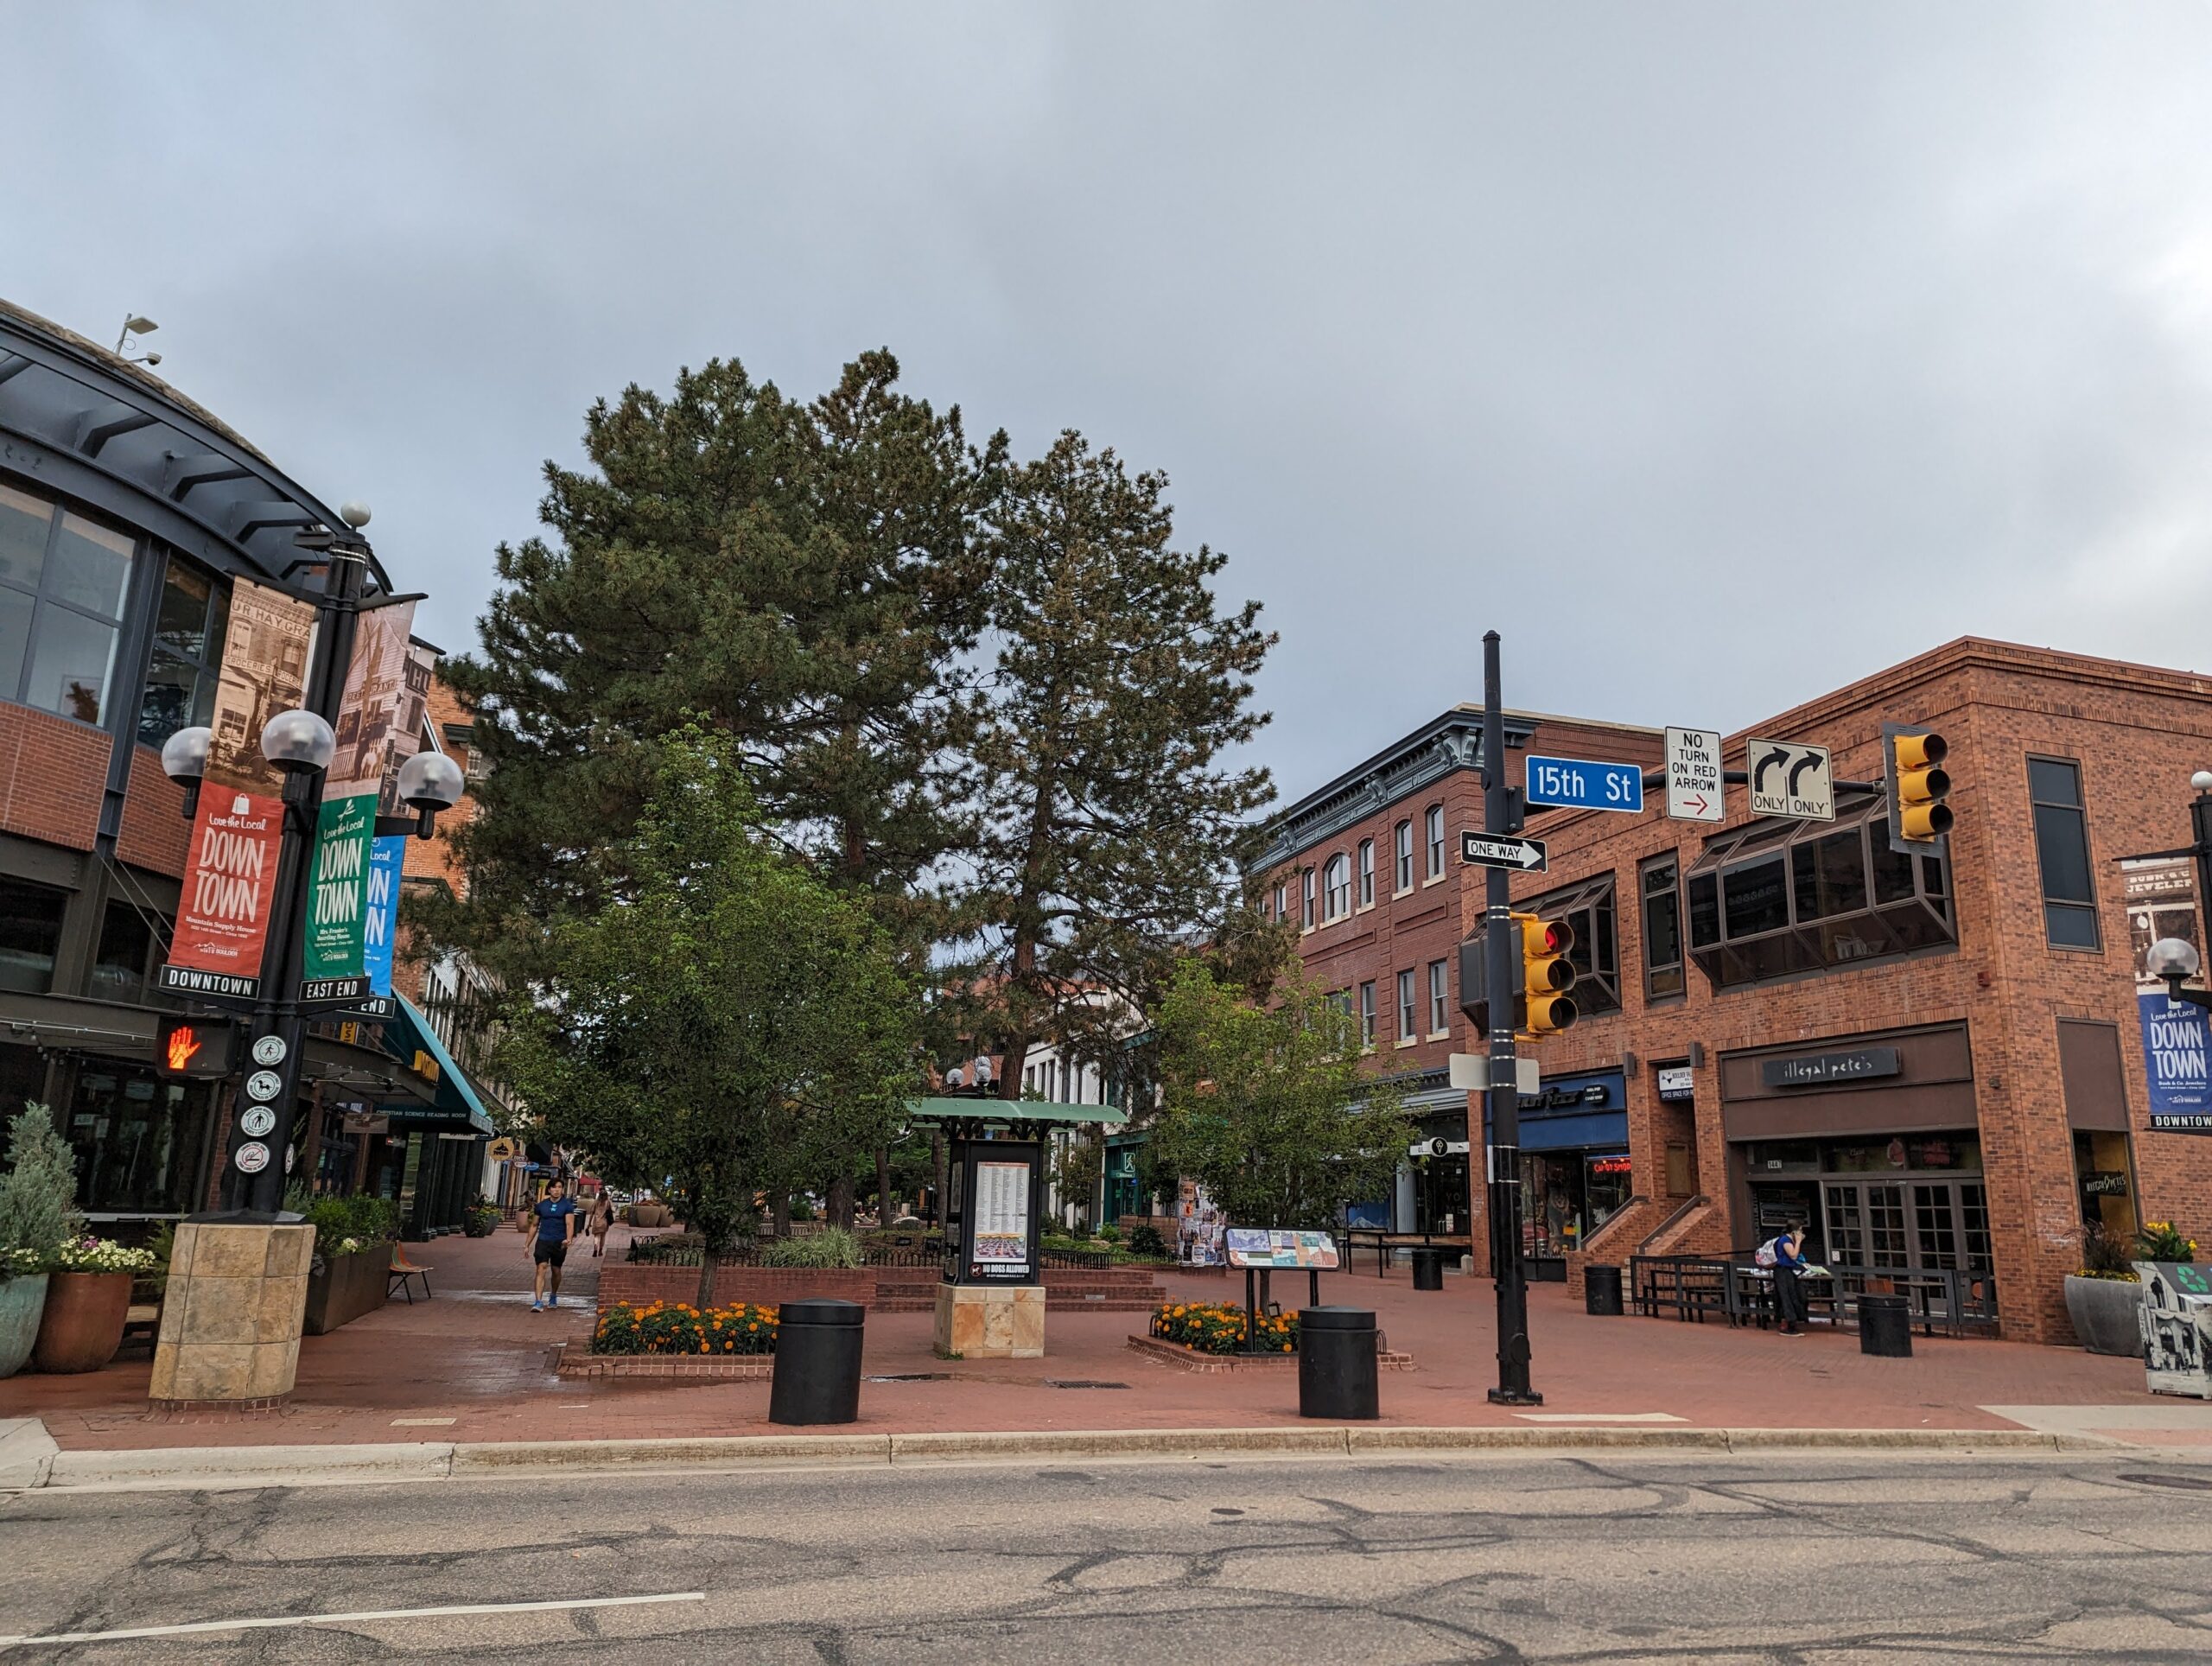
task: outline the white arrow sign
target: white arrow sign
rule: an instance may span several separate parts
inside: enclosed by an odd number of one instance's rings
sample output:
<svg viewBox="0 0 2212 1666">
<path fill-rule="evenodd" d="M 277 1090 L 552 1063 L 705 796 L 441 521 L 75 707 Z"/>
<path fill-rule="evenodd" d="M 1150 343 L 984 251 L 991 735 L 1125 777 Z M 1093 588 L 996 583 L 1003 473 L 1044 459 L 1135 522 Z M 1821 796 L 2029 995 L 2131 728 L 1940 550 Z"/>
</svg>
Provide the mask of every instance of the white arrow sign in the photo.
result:
<svg viewBox="0 0 2212 1666">
<path fill-rule="evenodd" d="M 1494 836 L 1465 830 L 1461 836 L 1461 850 L 1463 863 L 1526 871 L 1541 871 L 1547 868 L 1547 847 L 1540 841 L 1507 836 Z"/>
<path fill-rule="evenodd" d="M 1829 752 L 1826 747 L 1753 738 L 1746 741 L 1745 767 L 1749 779 L 1751 806 L 1754 815 L 1831 821 L 1835 817 Z"/>
</svg>

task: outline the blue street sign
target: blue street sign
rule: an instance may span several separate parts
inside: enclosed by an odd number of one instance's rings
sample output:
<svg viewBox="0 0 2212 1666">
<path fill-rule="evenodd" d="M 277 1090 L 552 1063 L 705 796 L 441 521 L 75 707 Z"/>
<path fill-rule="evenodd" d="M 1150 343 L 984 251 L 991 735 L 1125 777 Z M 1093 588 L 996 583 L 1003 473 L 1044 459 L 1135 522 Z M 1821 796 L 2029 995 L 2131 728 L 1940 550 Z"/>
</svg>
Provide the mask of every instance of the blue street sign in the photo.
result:
<svg viewBox="0 0 2212 1666">
<path fill-rule="evenodd" d="M 1560 806 L 1637 813 L 1643 810 L 1643 767 L 1629 764 L 1530 755 L 1526 760 L 1526 798 L 1530 806 Z"/>
</svg>

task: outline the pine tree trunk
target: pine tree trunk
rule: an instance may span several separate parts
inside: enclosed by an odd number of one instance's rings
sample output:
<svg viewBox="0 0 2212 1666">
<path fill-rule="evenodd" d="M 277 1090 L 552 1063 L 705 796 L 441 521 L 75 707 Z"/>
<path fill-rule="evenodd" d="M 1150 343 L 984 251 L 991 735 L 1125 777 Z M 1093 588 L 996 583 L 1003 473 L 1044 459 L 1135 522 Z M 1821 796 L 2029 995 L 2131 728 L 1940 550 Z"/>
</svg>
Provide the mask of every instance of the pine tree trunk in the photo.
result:
<svg viewBox="0 0 2212 1666">
<path fill-rule="evenodd" d="M 779 1186 L 775 1193 L 772 1205 L 772 1235 L 779 1240 L 791 1237 L 791 1217 L 789 1192 Z"/>
<path fill-rule="evenodd" d="M 713 1245 L 702 1245 L 701 1271 L 695 1298 L 695 1305 L 703 1312 L 712 1307 L 720 1250 Z"/>
<path fill-rule="evenodd" d="M 849 1232 L 854 1226 L 855 1180 L 850 1174 L 841 1173 L 834 1179 L 829 1189 L 828 1211 L 831 1225 Z"/>
</svg>

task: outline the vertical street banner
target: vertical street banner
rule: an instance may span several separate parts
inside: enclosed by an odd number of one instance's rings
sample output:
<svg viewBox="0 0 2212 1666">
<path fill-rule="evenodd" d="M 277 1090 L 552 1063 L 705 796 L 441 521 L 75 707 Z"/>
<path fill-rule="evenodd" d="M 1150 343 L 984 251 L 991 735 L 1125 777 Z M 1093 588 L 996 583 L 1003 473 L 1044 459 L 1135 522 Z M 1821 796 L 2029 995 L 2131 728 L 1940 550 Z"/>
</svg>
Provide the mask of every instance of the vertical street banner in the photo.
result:
<svg viewBox="0 0 2212 1666">
<path fill-rule="evenodd" d="M 335 730 L 336 749 L 326 779 L 311 861 L 301 995 L 306 1000 L 354 999 L 370 992 L 366 960 L 374 824 L 409 683 L 412 601 L 365 610 L 359 616 Z"/>
<path fill-rule="evenodd" d="M 193 829 L 171 953 L 161 973 L 161 987 L 192 994 L 250 1000 L 260 995 L 262 963 L 283 830 L 282 774 L 265 760 L 258 741 L 270 717 L 302 704 L 317 614 L 313 605 L 243 579 L 234 582 L 211 726 L 213 736 Z"/>
<path fill-rule="evenodd" d="M 2212 1134 L 2212 1037 L 2205 1009 L 2171 999 L 2163 981 L 2149 973 L 2149 948 L 2162 938 L 2179 938 L 2196 944 L 2199 936 L 2196 874 L 2192 858 L 2131 860 L 2121 864 L 2148 1090 L 2151 1128 L 2157 1131 Z"/>
<path fill-rule="evenodd" d="M 404 835 L 378 836 L 372 844 L 365 932 L 364 965 L 371 995 L 388 998 L 391 995 L 395 938 L 400 889 L 407 837 Z"/>
</svg>

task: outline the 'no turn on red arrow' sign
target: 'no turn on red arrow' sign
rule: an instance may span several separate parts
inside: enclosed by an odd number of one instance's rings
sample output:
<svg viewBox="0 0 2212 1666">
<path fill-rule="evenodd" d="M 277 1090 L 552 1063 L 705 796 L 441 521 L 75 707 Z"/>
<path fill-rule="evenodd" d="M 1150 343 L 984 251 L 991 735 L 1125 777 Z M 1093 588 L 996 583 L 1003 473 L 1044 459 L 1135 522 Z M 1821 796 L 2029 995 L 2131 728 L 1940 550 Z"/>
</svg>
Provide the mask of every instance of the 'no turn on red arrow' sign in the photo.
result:
<svg viewBox="0 0 2212 1666">
<path fill-rule="evenodd" d="M 1666 815 L 1670 818 L 1713 823 L 1722 822 L 1726 815 L 1719 734 L 1714 730 L 1669 727 L 1666 730 Z"/>
</svg>

